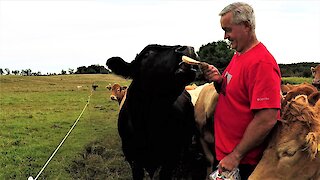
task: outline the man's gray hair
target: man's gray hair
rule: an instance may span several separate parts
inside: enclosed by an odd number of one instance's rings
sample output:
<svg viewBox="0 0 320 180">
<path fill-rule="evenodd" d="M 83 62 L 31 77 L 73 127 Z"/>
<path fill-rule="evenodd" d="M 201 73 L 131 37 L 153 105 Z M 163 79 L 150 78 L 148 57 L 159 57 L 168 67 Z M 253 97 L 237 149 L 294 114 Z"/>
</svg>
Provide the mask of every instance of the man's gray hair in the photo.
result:
<svg viewBox="0 0 320 180">
<path fill-rule="evenodd" d="M 252 7 L 246 3 L 240 2 L 235 2 L 225 7 L 219 14 L 221 16 L 223 16 L 229 12 L 232 12 L 233 16 L 232 21 L 232 23 L 237 24 L 244 23 L 242 22 L 247 22 L 252 28 L 253 31 L 255 28 L 255 18 L 254 11 Z"/>
</svg>

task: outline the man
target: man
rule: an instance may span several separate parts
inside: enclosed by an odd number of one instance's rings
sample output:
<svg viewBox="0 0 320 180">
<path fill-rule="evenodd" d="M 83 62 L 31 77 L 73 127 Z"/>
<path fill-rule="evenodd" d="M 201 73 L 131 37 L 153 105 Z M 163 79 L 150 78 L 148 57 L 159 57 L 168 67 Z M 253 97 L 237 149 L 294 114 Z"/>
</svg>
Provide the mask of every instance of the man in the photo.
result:
<svg viewBox="0 0 320 180">
<path fill-rule="evenodd" d="M 221 26 L 225 33 L 223 38 L 229 40 L 232 48 L 237 50 L 225 71 L 220 75 L 219 71 L 212 65 L 203 68 L 205 76 L 209 81 L 213 81 L 219 93 L 219 97 L 214 116 L 215 150 L 218 163 L 219 171 L 231 171 L 238 167 L 240 171 L 241 179 L 247 179 L 259 161 L 265 147 L 264 140 L 279 118 L 280 102 L 280 87 L 281 77 L 280 70 L 274 58 L 262 43 L 258 41 L 255 32 L 255 18 L 253 8 L 245 3 L 236 2 L 227 6 L 220 12 L 221 20 L 220 19 Z"/>
</svg>

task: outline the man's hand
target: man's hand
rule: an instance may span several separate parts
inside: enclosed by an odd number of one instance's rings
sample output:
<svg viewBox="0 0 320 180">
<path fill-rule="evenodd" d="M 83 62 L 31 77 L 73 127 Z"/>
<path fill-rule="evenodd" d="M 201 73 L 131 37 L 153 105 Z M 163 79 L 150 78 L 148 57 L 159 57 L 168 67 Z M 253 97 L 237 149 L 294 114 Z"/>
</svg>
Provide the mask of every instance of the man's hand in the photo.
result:
<svg viewBox="0 0 320 180">
<path fill-rule="evenodd" d="M 226 156 L 220 161 L 218 166 L 219 172 L 229 171 L 233 171 L 236 167 L 237 168 L 241 160 L 241 157 L 234 152 L 231 153 Z"/>
<path fill-rule="evenodd" d="M 220 73 L 217 68 L 212 65 L 205 63 L 206 64 L 201 64 L 200 66 L 202 71 L 203 71 L 205 77 L 208 81 L 213 82 L 221 83 L 222 81 L 222 77 Z"/>
</svg>

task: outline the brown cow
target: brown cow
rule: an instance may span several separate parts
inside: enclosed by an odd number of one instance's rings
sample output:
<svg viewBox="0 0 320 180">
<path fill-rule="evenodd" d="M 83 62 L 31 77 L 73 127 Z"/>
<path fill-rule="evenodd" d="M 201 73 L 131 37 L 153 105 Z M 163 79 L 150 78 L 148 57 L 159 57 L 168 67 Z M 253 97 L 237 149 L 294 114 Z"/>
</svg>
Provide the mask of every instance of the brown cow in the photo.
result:
<svg viewBox="0 0 320 180">
<path fill-rule="evenodd" d="M 320 64 L 315 67 L 311 67 L 311 71 L 314 78 L 312 82 L 313 85 L 319 89 L 320 87 Z"/>
<path fill-rule="evenodd" d="M 309 105 L 308 98 L 306 95 L 299 95 L 289 102 L 283 110 L 282 119 L 275 127 L 271 133 L 272 137 L 267 148 L 264 152 L 263 157 L 249 178 L 249 180 L 263 180 L 267 179 L 278 180 L 286 179 L 295 180 L 305 180 L 310 179 L 319 180 L 320 178 L 320 114 L 317 109 L 320 105 L 319 100 L 315 106 Z"/>
<path fill-rule="evenodd" d="M 199 95 L 195 104 L 195 119 L 197 127 L 200 133 L 200 140 L 202 148 L 206 157 L 210 164 L 208 168 L 207 173 L 208 175 L 212 170 L 212 166 L 214 162 L 214 158 L 213 149 L 214 144 L 213 123 L 213 117 L 214 111 L 218 98 L 219 95 L 215 89 L 214 85 L 211 83 L 206 83 L 203 87 L 199 94 Z"/>
<path fill-rule="evenodd" d="M 295 85 L 293 85 L 288 83 L 286 84 L 281 84 L 281 92 L 283 96 L 284 96 L 291 90 L 295 87 L 297 86 Z"/>
<path fill-rule="evenodd" d="M 110 97 L 112 101 L 113 100 L 118 101 L 119 105 L 120 105 L 122 101 L 126 94 L 127 90 L 127 86 L 122 86 L 116 83 L 113 85 L 112 85 L 111 89 L 111 93 Z"/>
<path fill-rule="evenodd" d="M 294 98 L 298 95 L 299 95 L 303 94 L 308 96 L 313 93 L 316 92 L 318 92 L 317 88 L 312 85 L 308 83 L 304 83 L 302 84 L 296 85 L 289 91 L 287 93 L 282 102 L 282 108 L 285 107 L 285 106 L 290 100 Z"/>
</svg>

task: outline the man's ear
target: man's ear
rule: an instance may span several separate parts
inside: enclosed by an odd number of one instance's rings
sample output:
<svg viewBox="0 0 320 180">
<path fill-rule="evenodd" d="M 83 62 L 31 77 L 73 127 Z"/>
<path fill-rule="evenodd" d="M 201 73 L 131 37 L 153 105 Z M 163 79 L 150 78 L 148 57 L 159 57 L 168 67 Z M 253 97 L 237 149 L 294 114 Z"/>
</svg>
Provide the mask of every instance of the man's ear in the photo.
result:
<svg viewBox="0 0 320 180">
<path fill-rule="evenodd" d="M 252 30 L 252 26 L 248 23 L 250 22 L 244 22 L 241 24 L 243 24 L 248 32 Z"/>
</svg>

